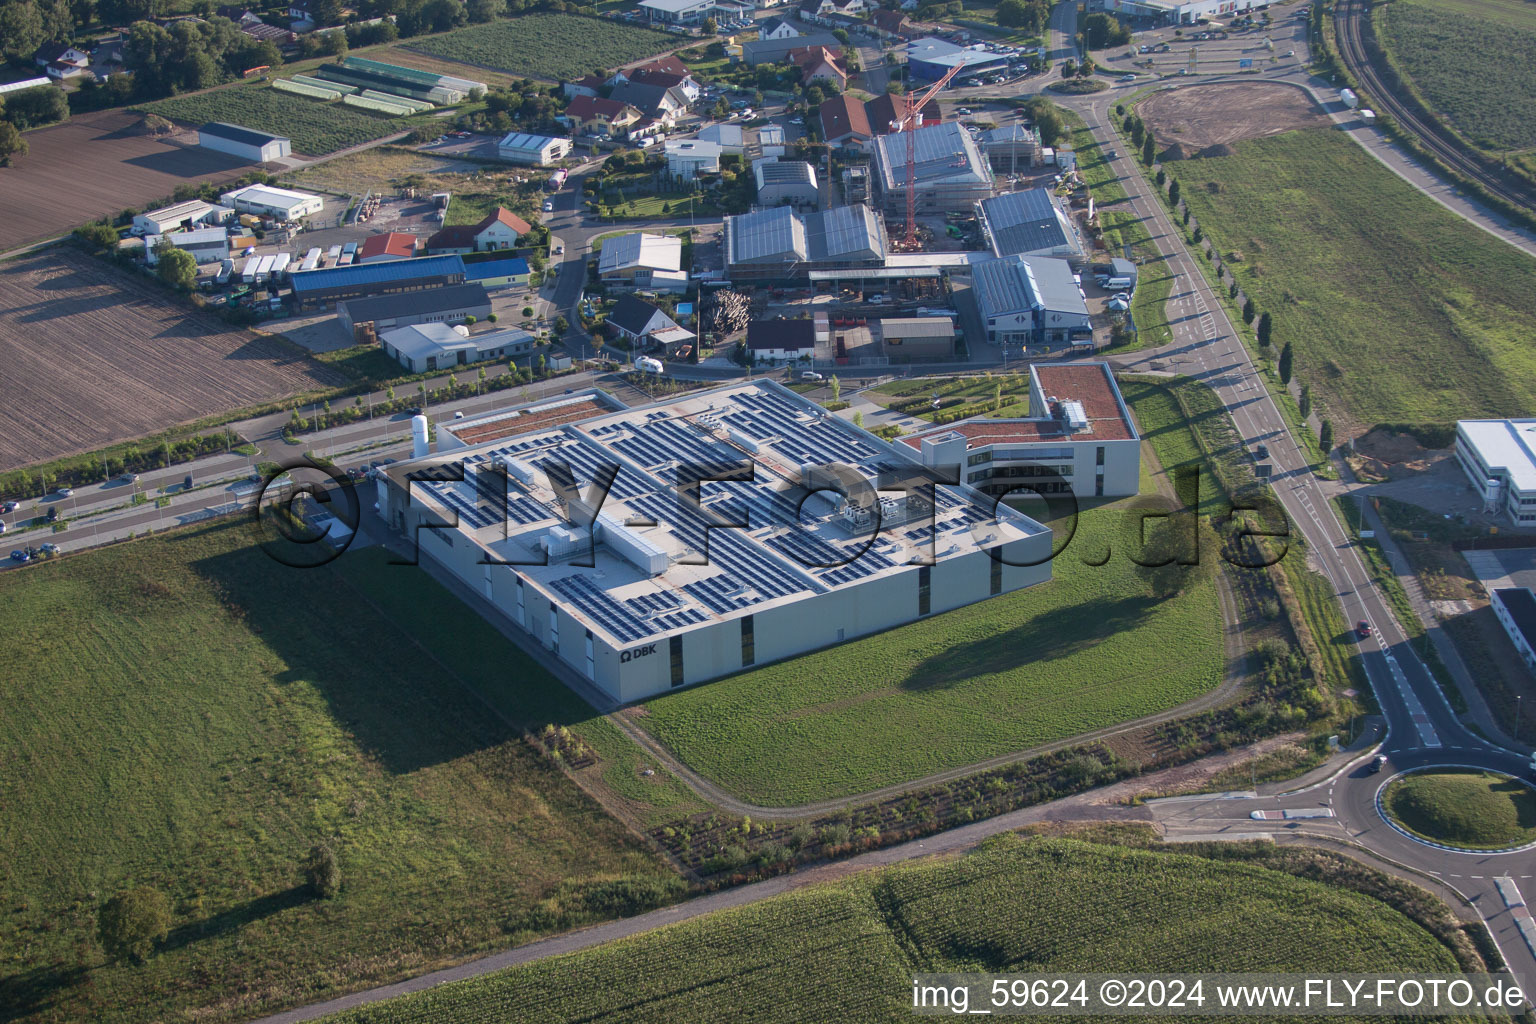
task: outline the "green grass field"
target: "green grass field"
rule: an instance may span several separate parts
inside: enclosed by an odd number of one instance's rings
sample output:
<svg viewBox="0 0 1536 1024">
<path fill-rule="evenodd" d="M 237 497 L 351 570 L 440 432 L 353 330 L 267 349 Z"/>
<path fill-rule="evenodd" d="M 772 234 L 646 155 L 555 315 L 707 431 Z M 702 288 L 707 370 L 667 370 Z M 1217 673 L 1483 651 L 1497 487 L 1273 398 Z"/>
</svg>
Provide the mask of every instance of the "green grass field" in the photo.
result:
<svg viewBox="0 0 1536 1024">
<path fill-rule="evenodd" d="M 1473 849 L 1497 849 L 1536 841 L 1536 792 L 1524 783 L 1510 777 L 1468 769 L 1446 769 L 1412 773 L 1394 780 L 1382 796 L 1383 805 L 1396 822 L 1415 834 L 1432 841 Z"/>
<path fill-rule="evenodd" d="M 1536 353 L 1529 344 L 1529 328 L 1536 311 L 1536 261 L 1495 240 L 1424 197 L 1335 130 L 1312 129 L 1236 144 L 1236 155 L 1175 163 L 1171 168 L 1197 220 L 1216 243 L 1259 308 L 1273 313 L 1276 346 L 1290 340 L 1296 349 L 1296 377 L 1309 384 L 1342 435 L 1381 422 L 1444 422 L 1466 417 L 1524 415 L 1536 402 Z"/>
<path fill-rule="evenodd" d="M 462 1024 L 600 1021 L 911 1021 L 912 975 L 917 972 L 1224 971 L 1431 972 L 1479 968 L 1440 907 L 1425 894 L 1318 851 L 1231 847 L 1208 856 L 1066 839 L 1004 835 L 955 860 L 924 860 L 798 891 L 576 953 L 327 1018 L 330 1024 Z"/>
<path fill-rule="evenodd" d="M 319 156 L 409 130 L 427 116 L 399 117 L 372 114 L 337 103 L 325 103 L 282 93 L 263 84 L 249 83 L 147 103 L 134 108 L 193 126 L 212 121 L 222 121 L 289 137 L 296 153 Z"/>
<path fill-rule="evenodd" d="M 1073 736 L 1171 708 L 1214 689 L 1223 674 L 1222 629 L 1213 580 L 1206 574 L 1176 598 L 1155 601 L 1135 566 L 1118 549 L 1105 565 L 1086 565 L 1123 546 L 1122 530 L 1132 521 L 1120 503 L 1081 513 L 1076 538 L 1053 563 L 1052 581 L 842 645 L 647 701 L 640 723 L 692 767 L 745 799 L 776 805 L 797 804 L 857 793 Z"/>
<path fill-rule="evenodd" d="M 1526 0 L 1400 0 L 1375 7 L 1377 30 L 1396 66 L 1407 76 L 1428 105 L 1479 147 L 1495 153 L 1536 149 L 1536 78 L 1530 71 L 1536 64 L 1536 6 Z"/>
<path fill-rule="evenodd" d="M 443 964 L 471 952 L 610 915 L 638 892 L 674 899 L 680 886 L 671 870 L 474 695 L 470 683 L 519 720 L 580 722 L 591 713 L 419 570 L 388 566 L 381 551 L 352 552 L 325 570 L 287 570 L 250 545 L 244 522 L 138 541 L 0 577 L 0 678 L 6 712 L 0 719 L 0 809 L 0 991 L 6 1019 L 37 1021 L 234 1020 Z M 93 941 L 95 909 L 109 894 L 134 885 L 153 885 L 172 899 L 175 920 L 167 946 L 142 967 L 106 962 Z M 335 901 L 314 902 L 300 885 L 299 859 L 322 839 L 338 850 L 343 891 Z M 597 745 L 614 733 L 591 729 Z"/>
<path fill-rule="evenodd" d="M 405 47 L 418 52 L 517 74 L 551 80 L 576 79 L 591 73 L 601 73 L 684 44 L 685 38 L 608 19 L 600 19 L 564 14 L 534 13 L 410 41 Z"/>
</svg>

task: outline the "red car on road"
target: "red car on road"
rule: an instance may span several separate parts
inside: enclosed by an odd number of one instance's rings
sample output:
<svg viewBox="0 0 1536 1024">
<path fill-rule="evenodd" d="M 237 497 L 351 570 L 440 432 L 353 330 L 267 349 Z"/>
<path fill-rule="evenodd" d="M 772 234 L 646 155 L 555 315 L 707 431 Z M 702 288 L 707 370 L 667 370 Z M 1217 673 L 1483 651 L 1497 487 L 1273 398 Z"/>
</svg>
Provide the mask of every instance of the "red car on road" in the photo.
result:
<svg viewBox="0 0 1536 1024">
<path fill-rule="evenodd" d="M 1372 628 L 1368 621 L 1361 620 L 1357 623 L 1356 630 L 1357 637 L 1361 639 L 1368 638 L 1372 632 Z"/>
</svg>

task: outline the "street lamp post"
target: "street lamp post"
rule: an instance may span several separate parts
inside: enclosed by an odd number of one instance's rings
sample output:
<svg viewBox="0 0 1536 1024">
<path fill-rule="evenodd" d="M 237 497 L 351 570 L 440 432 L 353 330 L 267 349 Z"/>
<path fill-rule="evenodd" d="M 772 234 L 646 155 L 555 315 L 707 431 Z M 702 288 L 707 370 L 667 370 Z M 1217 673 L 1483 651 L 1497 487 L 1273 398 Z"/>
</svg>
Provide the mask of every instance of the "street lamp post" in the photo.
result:
<svg viewBox="0 0 1536 1024">
<path fill-rule="evenodd" d="M 1518 744 L 1521 724 L 1521 703 L 1523 699 L 1523 695 L 1517 695 L 1516 699 L 1514 739 Z"/>
</svg>

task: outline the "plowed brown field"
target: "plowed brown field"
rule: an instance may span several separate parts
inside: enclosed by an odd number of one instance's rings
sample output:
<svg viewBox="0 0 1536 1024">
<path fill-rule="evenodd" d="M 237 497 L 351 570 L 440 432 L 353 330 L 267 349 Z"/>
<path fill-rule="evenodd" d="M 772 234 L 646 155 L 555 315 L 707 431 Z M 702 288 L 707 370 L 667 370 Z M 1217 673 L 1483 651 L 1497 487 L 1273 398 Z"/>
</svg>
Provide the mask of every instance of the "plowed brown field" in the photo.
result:
<svg viewBox="0 0 1536 1024">
<path fill-rule="evenodd" d="M 97 448 L 226 410 L 346 383 L 343 376 L 274 340 L 226 325 L 215 316 L 194 312 L 168 300 L 158 288 L 68 246 L 59 246 L 0 266 L 0 470 Z"/>
<path fill-rule="evenodd" d="M 80 223 L 170 196 L 177 184 L 234 179 L 253 166 L 236 156 L 161 141 L 136 129 L 143 116 L 118 109 L 81 115 L 66 122 L 24 134 L 30 152 L 0 171 L 0 251 L 66 233 Z M 196 142 L 194 133 L 177 136 L 183 144 Z"/>
</svg>

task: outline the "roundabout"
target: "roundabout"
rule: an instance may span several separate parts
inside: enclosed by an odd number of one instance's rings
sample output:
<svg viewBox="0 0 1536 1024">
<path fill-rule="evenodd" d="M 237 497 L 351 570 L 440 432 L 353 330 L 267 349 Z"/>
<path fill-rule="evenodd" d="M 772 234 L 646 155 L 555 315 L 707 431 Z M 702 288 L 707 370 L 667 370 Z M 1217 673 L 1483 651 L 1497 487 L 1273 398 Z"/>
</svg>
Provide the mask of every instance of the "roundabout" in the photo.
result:
<svg viewBox="0 0 1536 1024">
<path fill-rule="evenodd" d="M 1536 847 L 1536 790 L 1522 780 L 1504 772 L 1467 765 L 1428 765 L 1395 774 L 1378 788 L 1375 795 L 1376 812 L 1398 833 L 1419 843 L 1447 851 L 1471 854 L 1513 853 Z"/>
</svg>

